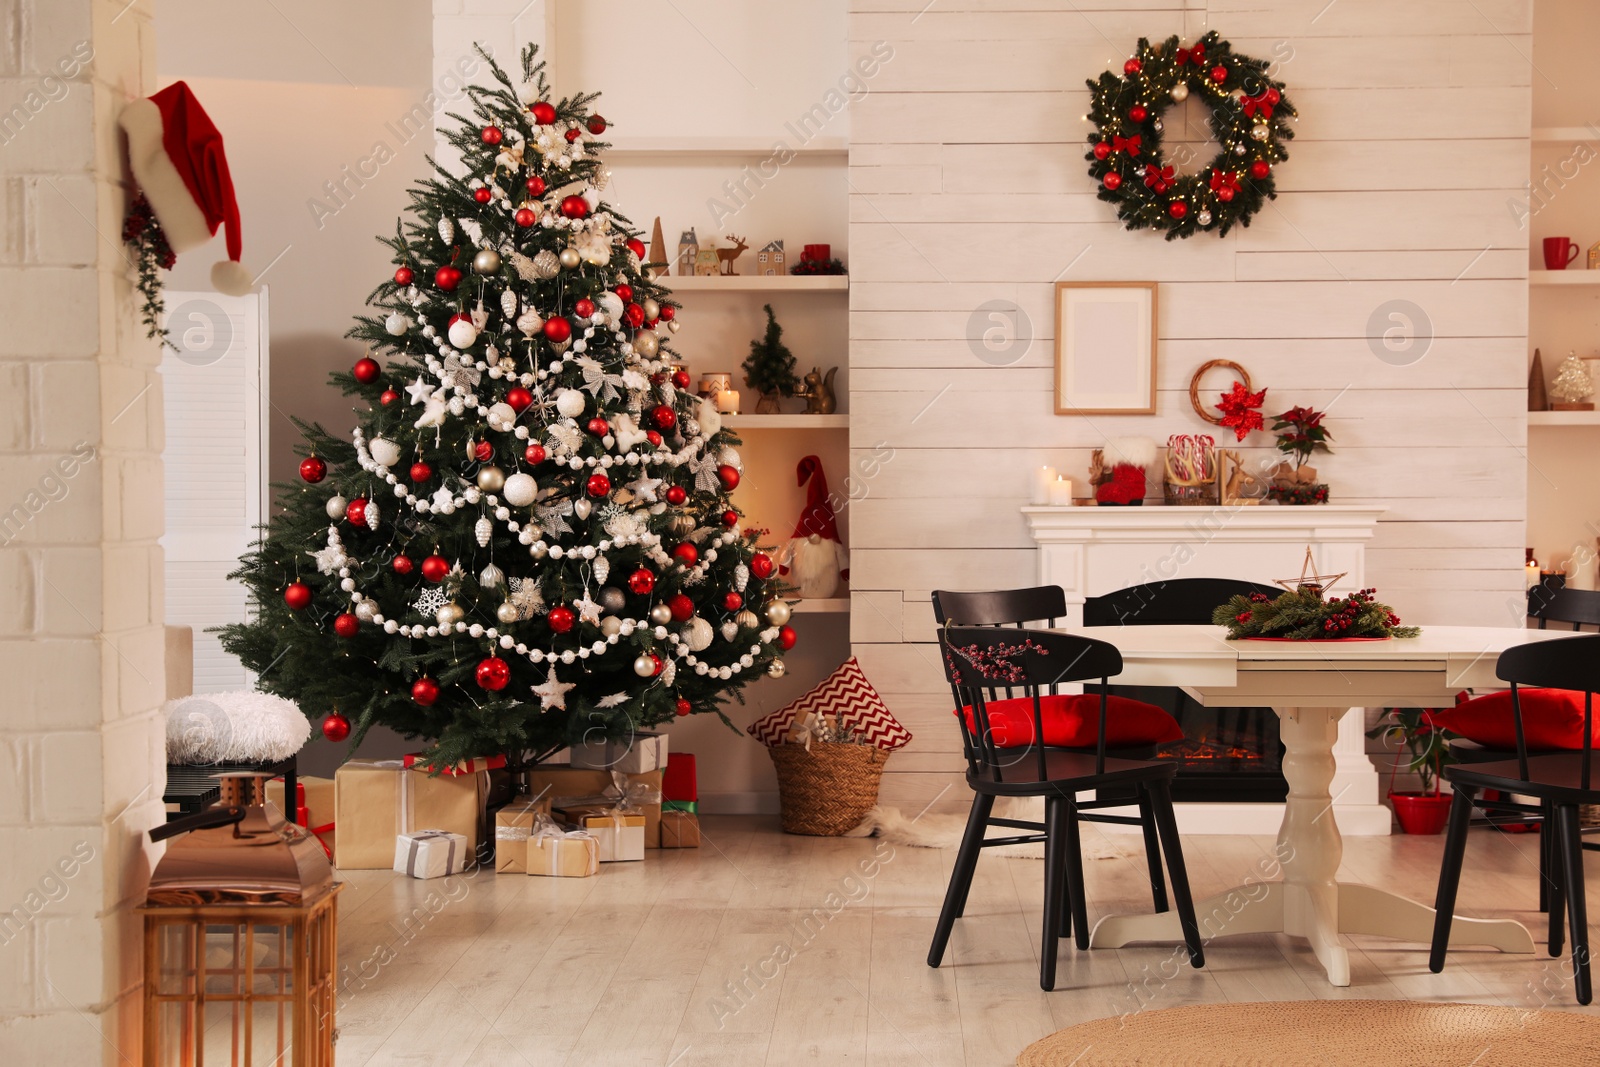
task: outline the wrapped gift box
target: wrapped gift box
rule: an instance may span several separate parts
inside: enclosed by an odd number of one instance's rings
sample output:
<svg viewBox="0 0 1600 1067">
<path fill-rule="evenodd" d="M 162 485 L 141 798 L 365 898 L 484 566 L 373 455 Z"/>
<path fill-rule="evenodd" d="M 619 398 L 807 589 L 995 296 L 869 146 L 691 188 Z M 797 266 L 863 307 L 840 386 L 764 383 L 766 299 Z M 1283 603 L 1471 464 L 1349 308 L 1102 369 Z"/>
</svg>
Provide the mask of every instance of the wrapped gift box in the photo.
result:
<svg viewBox="0 0 1600 1067">
<path fill-rule="evenodd" d="M 604 796 L 605 790 L 614 786 L 610 772 L 562 767 L 538 767 L 526 772 L 527 793 L 532 796 L 547 795 L 557 804 L 565 801 L 570 804 L 583 803 L 612 806 L 612 802 Z M 663 805 L 658 801 L 637 804 L 646 819 L 645 841 L 648 848 L 659 847 L 659 825 Z M 626 776 L 630 787 L 640 786 L 653 788 L 659 796 L 664 771 L 656 770 L 642 774 Z"/>
<path fill-rule="evenodd" d="M 406 770 L 401 762 L 352 759 L 337 769 L 335 781 L 335 821 L 338 831 L 334 865 L 345 870 L 391 868 L 397 835 L 416 829 L 438 829 L 463 836 L 467 841 L 467 856 L 475 855 L 489 788 L 489 772 L 431 776 L 423 769 Z"/>
<path fill-rule="evenodd" d="M 300 799 L 295 821 L 318 837 L 331 862 L 334 855 L 335 805 L 335 783 L 333 779 L 299 775 L 297 782 L 297 793 Z M 266 798 L 287 816 L 288 810 L 284 803 L 283 793 L 285 785 L 282 777 L 267 781 Z"/>
<path fill-rule="evenodd" d="M 631 739 L 614 741 L 597 741 L 571 746 L 570 751 L 570 763 L 572 768 L 606 771 L 616 770 L 628 774 L 640 774 L 665 768 L 668 761 L 668 739 L 666 735 L 655 733 L 635 733 Z"/>
<path fill-rule="evenodd" d="M 642 812 L 630 812 L 619 809 L 590 806 L 552 809 L 554 814 L 580 829 L 587 831 L 598 843 L 598 855 L 600 863 L 613 862 L 639 861 L 644 858 L 647 827 L 647 820 Z"/>
<path fill-rule="evenodd" d="M 662 805 L 663 816 L 668 811 L 684 812 L 698 814 L 698 801 L 692 800 L 663 800 Z"/>
<path fill-rule="evenodd" d="M 516 800 L 500 809 L 495 815 L 495 853 L 496 871 L 500 873 L 527 873 L 528 844 L 540 816 L 548 817 L 550 810 L 549 798 Z"/>
<path fill-rule="evenodd" d="M 665 808 L 665 802 L 698 802 L 697 773 L 695 755 L 688 753 L 672 753 L 668 758 L 662 785 L 662 794 Z M 675 810 L 694 810 L 683 808 L 679 808 Z"/>
<path fill-rule="evenodd" d="M 598 841 L 586 832 L 577 831 L 565 834 L 545 835 L 529 839 L 526 843 L 526 870 L 529 875 L 560 877 L 588 877 L 597 873 L 599 860 Z"/>
<path fill-rule="evenodd" d="M 441 830 L 430 829 L 396 835 L 394 851 L 393 870 L 409 877 L 427 879 L 459 873 L 464 869 L 472 855 L 466 836 Z"/>
<path fill-rule="evenodd" d="M 701 840 L 700 829 L 697 816 L 691 813 L 682 811 L 664 811 L 660 825 L 661 841 L 661 849 L 684 848 L 696 848 L 700 846 Z"/>
</svg>

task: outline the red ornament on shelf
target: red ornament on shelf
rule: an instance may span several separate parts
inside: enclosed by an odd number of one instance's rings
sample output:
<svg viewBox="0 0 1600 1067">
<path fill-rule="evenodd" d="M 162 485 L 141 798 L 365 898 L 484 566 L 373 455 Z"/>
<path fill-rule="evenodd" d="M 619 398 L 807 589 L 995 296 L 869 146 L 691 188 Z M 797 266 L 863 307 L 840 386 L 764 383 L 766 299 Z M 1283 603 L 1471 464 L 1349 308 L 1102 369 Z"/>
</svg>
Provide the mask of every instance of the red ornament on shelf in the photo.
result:
<svg viewBox="0 0 1600 1067">
<path fill-rule="evenodd" d="M 404 266 L 399 266 L 394 273 L 394 280 L 397 285 L 406 286 L 410 285 L 414 278 L 414 273 L 411 268 Z"/>
<path fill-rule="evenodd" d="M 647 595 L 654 589 L 656 575 L 648 569 L 641 567 L 630 574 L 628 580 L 629 590 L 638 595 Z"/>
<path fill-rule="evenodd" d="M 674 620 L 680 622 L 688 621 L 694 615 L 695 607 L 691 598 L 679 592 L 669 599 L 668 604 Z"/>
<path fill-rule="evenodd" d="M 437 701 L 440 691 L 439 683 L 428 677 L 424 676 L 416 680 L 411 687 L 411 695 L 414 702 L 421 706 L 431 706 Z"/>
<path fill-rule="evenodd" d="M 1112 191 L 1119 189 L 1122 183 L 1122 177 L 1115 171 L 1111 171 L 1104 175 L 1102 182 L 1106 189 Z"/>
<path fill-rule="evenodd" d="M 593 316 L 595 312 L 595 303 L 590 299 L 585 297 L 577 300 L 574 305 L 574 313 L 580 317 L 587 319 Z"/>
<path fill-rule="evenodd" d="M 520 386 L 515 386 L 508 390 L 504 401 L 516 412 L 520 413 L 532 404 L 533 400 L 532 394 L 526 389 Z"/>
<path fill-rule="evenodd" d="M 681 368 L 673 373 L 672 380 L 675 387 L 679 389 L 686 389 L 689 387 L 691 380 L 689 373 L 685 370 Z"/>
<path fill-rule="evenodd" d="M 476 459 L 480 462 L 487 462 L 493 458 L 494 452 L 492 444 L 484 439 L 475 444 L 473 453 Z"/>
<path fill-rule="evenodd" d="M 1148 112 L 1144 105 L 1135 104 L 1128 110 L 1128 116 L 1131 121 L 1141 123 L 1147 118 Z"/>
<path fill-rule="evenodd" d="M 365 515 L 367 504 L 367 499 L 358 497 L 347 502 L 345 515 L 346 519 L 354 526 L 363 527 L 367 524 Z"/>
<path fill-rule="evenodd" d="M 284 601 L 291 610 L 298 611 L 303 609 L 310 604 L 312 597 L 311 589 L 302 582 L 296 581 L 285 588 L 284 595 Z"/>
<path fill-rule="evenodd" d="M 299 474 L 305 482 L 313 484 L 319 483 L 324 479 L 327 469 L 326 462 L 316 456 L 309 456 L 299 463 Z"/>
<path fill-rule="evenodd" d="M 782 650 L 787 651 L 793 649 L 797 641 L 797 635 L 795 630 L 791 627 L 786 625 L 781 628 L 778 635 L 778 642 Z"/>
<path fill-rule="evenodd" d="M 533 226 L 536 221 L 536 215 L 531 209 L 524 207 L 518 209 L 513 216 L 516 223 L 519 227 L 527 228 Z"/>
<path fill-rule="evenodd" d="M 391 388 L 384 390 L 380 395 L 379 400 L 381 405 L 388 406 L 396 402 L 399 398 L 400 394 Z"/>
<path fill-rule="evenodd" d="M 592 114 L 586 121 L 586 127 L 590 133 L 597 136 L 605 132 L 607 128 L 607 122 L 603 117 L 598 114 Z"/>
<path fill-rule="evenodd" d="M 542 177 L 535 175 L 528 178 L 526 182 L 526 187 L 529 194 L 533 196 L 542 196 L 546 189 L 546 184 Z"/>
<path fill-rule="evenodd" d="M 1139 73 L 1142 68 L 1142 62 L 1137 58 L 1131 58 L 1124 63 L 1124 74 L 1130 76 Z"/>
<path fill-rule="evenodd" d="M 437 554 L 433 554 L 422 560 L 421 569 L 424 578 L 430 582 L 437 583 L 442 581 L 448 574 L 450 570 L 450 564 L 445 558 Z"/>
<path fill-rule="evenodd" d="M 612 487 L 609 477 L 602 473 L 595 473 L 588 478 L 585 486 L 586 492 L 591 498 L 600 499 L 605 498 L 610 492 Z"/>
<path fill-rule="evenodd" d="M 535 443 L 526 447 L 524 454 L 524 460 L 531 465 L 537 465 L 543 463 L 547 457 L 547 452 L 543 445 Z"/>
<path fill-rule="evenodd" d="M 1170 215 L 1176 219 L 1183 219 L 1187 214 L 1188 209 L 1186 204 L 1182 201 L 1174 201 L 1169 206 L 1168 210 Z"/>
<path fill-rule="evenodd" d="M 740 472 L 733 466 L 726 464 L 718 466 L 717 475 L 725 491 L 731 491 L 737 488 L 740 483 Z"/>
<path fill-rule="evenodd" d="M 344 613 L 337 616 L 334 621 L 334 629 L 337 635 L 350 639 L 358 634 L 360 626 L 359 620 L 354 614 Z"/>
<path fill-rule="evenodd" d="M 699 561 L 699 550 L 693 543 L 683 542 L 674 547 L 671 555 L 685 567 L 692 567 Z"/>
<path fill-rule="evenodd" d="M 603 437 L 610 432 L 610 426 L 606 419 L 597 416 L 588 420 L 586 428 L 591 435 L 598 437 Z"/>
<path fill-rule="evenodd" d="M 557 118 L 556 109 L 546 101 L 540 101 L 530 105 L 529 110 L 536 123 L 543 125 L 553 124 Z"/>
<path fill-rule="evenodd" d="M 403 576 L 411 574 L 415 570 L 415 565 L 409 556 L 401 554 L 394 557 L 391 564 L 392 570 L 396 573 Z"/>
<path fill-rule="evenodd" d="M 661 404 L 652 409 L 651 414 L 652 421 L 659 430 L 666 431 L 671 429 L 676 425 L 677 415 L 675 411 L 670 405 Z"/>
<path fill-rule="evenodd" d="M 502 659 L 493 656 L 480 661 L 475 670 L 475 681 L 481 688 L 491 691 L 503 690 L 508 684 L 510 677 L 509 665 Z"/>
<path fill-rule="evenodd" d="M 547 618 L 551 630 L 556 633 L 563 634 L 572 630 L 576 620 L 576 616 L 572 610 L 564 606 L 556 606 L 549 611 Z"/>
<path fill-rule="evenodd" d="M 337 711 L 326 716 L 321 723 L 321 732 L 328 741 L 336 743 L 344 741 L 349 737 L 351 730 L 351 724 L 347 717 Z"/>
<path fill-rule="evenodd" d="M 620 284 L 615 287 L 614 292 L 619 299 L 625 302 L 632 300 L 634 292 L 631 286 L 627 284 Z"/>
<path fill-rule="evenodd" d="M 409 475 L 411 481 L 417 483 L 425 482 L 431 479 L 433 475 L 433 471 L 430 465 L 425 462 L 419 461 L 410 466 Z"/>
<path fill-rule="evenodd" d="M 440 266 L 436 271 L 434 278 L 436 286 L 440 289 L 446 291 L 453 291 L 459 283 L 462 276 L 461 271 L 451 266 Z"/>
<path fill-rule="evenodd" d="M 687 491 L 682 485 L 672 485 L 665 491 L 665 498 L 668 504 L 676 507 L 684 504 L 687 499 Z"/>
<path fill-rule="evenodd" d="M 1258 180 L 1267 178 L 1271 171 L 1270 165 L 1265 160 L 1256 160 L 1251 165 L 1249 171 L 1251 177 Z"/>
<path fill-rule="evenodd" d="M 474 200 L 479 204 L 488 204 L 492 199 L 492 193 L 490 189 L 486 187 L 480 187 L 474 190 L 473 195 Z"/>
<path fill-rule="evenodd" d="M 689 700 L 680 696 L 675 703 L 675 707 L 676 715 L 680 717 L 688 716 L 692 710 L 692 706 Z"/>
<path fill-rule="evenodd" d="M 570 322 L 566 318 L 557 316 L 546 320 L 543 325 L 544 336 L 553 343 L 563 343 L 571 337 L 572 329 Z"/>
<path fill-rule="evenodd" d="M 775 567 L 773 559 L 764 553 L 757 552 L 751 557 L 749 568 L 752 575 L 761 579 L 769 578 L 774 573 Z"/>
<path fill-rule="evenodd" d="M 723 525 L 730 528 L 738 524 L 739 518 L 738 513 L 730 509 L 723 512 L 721 518 Z"/>
<path fill-rule="evenodd" d="M 646 253 L 645 245 L 638 238 L 627 238 L 625 245 L 639 260 L 643 261 Z"/>
<path fill-rule="evenodd" d="M 484 144 L 497 145 L 501 143 L 503 139 L 503 132 L 496 126 L 491 125 L 483 128 L 481 132 L 481 138 Z"/>
<path fill-rule="evenodd" d="M 352 373 L 357 381 L 363 384 L 369 384 L 377 380 L 381 373 L 381 368 L 377 361 L 369 357 L 363 357 L 352 366 Z"/>
<path fill-rule="evenodd" d="M 738 591 L 730 591 L 723 596 L 723 604 L 725 609 L 730 612 L 737 611 L 743 606 L 743 597 Z"/>
<path fill-rule="evenodd" d="M 581 196 L 575 195 L 569 195 L 561 200 L 559 207 L 560 213 L 565 217 L 571 219 L 581 219 L 587 217 L 589 210 L 588 202 Z"/>
</svg>

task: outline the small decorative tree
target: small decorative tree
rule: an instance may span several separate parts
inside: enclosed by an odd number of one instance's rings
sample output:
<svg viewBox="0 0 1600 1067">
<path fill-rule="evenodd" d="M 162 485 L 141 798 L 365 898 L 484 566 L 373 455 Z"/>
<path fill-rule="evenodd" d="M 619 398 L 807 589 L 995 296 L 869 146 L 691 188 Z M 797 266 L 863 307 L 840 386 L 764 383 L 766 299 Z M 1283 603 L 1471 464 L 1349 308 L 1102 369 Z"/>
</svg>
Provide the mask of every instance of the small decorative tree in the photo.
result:
<svg viewBox="0 0 1600 1067">
<path fill-rule="evenodd" d="M 746 385 L 762 394 L 755 411 L 762 414 L 777 414 L 779 398 L 791 396 L 799 384 L 795 372 L 795 359 L 782 341 L 782 327 L 777 323 L 772 307 L 764 304 L 767 322 L 764 338 L 751 341 L 750 354 L 743 363 Z"/>
<path fill-rule="evenodd" d="M 1549 395 L 1554 401 L 1551 406 L 1555 410 L 1592 410 L 1594 390 L 1592 377 L 1583 360 L 1570 353 L 1559 367 L 1556 375 L 1549 389 Z"/>
</svg>

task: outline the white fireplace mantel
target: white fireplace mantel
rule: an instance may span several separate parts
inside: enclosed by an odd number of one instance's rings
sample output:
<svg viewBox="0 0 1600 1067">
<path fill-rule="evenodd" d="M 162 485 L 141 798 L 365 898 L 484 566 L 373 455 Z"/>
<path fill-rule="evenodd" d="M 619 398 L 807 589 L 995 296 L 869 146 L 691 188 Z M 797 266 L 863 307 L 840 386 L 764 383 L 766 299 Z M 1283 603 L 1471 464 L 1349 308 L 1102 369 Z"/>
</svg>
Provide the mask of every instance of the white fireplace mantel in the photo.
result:
<svg viewBox="0 0 1600 1067">
<path fill-rule="evenodd" d="M 1066 592 L 1069 625 L 1082 625 L 1084 599 L 1131 586 L 1185 577 L 1228 577 L 1265 583 L 1300 575 L 1308 546 L 1319 574 L 1347 573 L 1334 592 L 1351 591 L 1365 587 L 1364 550 L 1386 508 L 1348 505 L 1270 506 L 1232 507 L 1077 507 L 1025 506 L 1021 510 L 1037 549 L 1038 583 L 1059 586 Z M 1340 827 L 1346 835 L 1385 835 L 1390 832 L 1391 814 L 1379 801 L 1379 774 L 1365 750 L 1364 717 L 1357 708 L 1341 719 L 1335 750 L 1337 769 L 1331 790 Z M 1189 803 L 1177 805 L 1180 827 L 1190 833 L 1275 833 L 1282 818 L 1282 804 Z"/>
</svg>

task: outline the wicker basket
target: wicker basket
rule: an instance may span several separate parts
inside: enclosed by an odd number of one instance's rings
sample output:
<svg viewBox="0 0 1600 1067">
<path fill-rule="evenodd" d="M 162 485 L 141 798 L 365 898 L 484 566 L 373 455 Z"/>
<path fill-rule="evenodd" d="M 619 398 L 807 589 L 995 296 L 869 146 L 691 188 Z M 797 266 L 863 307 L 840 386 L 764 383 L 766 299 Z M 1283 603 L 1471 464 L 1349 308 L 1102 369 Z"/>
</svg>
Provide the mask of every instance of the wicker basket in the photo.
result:
<svg viewBox="0 0 1600 1067">
<path fill-rule="evenodd" d="M 816 836 L 839 836 L 858 826 L 877 801 L 881 776 L 890 753 L 871 745 L 813 741 L 809 751 L 801 744 L 786 743 L 768 747 L 776 769 L 780 793 L 782 829 L 788 833 Z"/>
</svg>

